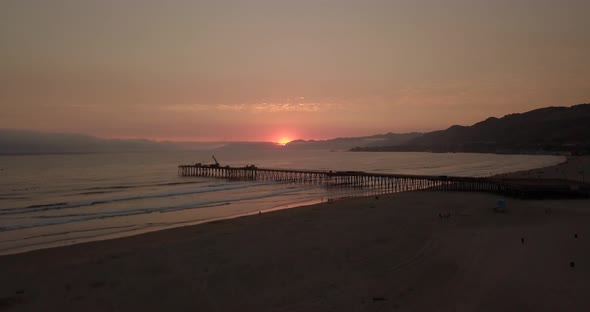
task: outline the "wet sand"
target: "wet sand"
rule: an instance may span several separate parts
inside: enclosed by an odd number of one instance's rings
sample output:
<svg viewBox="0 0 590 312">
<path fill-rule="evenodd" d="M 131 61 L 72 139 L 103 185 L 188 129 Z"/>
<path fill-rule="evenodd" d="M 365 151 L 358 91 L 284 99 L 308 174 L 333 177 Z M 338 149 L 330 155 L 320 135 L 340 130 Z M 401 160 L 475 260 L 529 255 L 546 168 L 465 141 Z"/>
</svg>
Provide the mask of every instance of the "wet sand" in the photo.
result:
<svg viewBox="0 0 590 312">
<path fill-rule="evenodd" d="M 0 310 L 29 311 L 197 310 L 202 311 L 589 311 L 590 304 L 590 200 L 529 200 L 507 199 L 508 213 L 494 213 L 498 195 L 477 193 L 410 192 L 383 196 L 351 199 L 180 228 L 113 240 L 94 242 L 0 257 Z"/>
</svg>

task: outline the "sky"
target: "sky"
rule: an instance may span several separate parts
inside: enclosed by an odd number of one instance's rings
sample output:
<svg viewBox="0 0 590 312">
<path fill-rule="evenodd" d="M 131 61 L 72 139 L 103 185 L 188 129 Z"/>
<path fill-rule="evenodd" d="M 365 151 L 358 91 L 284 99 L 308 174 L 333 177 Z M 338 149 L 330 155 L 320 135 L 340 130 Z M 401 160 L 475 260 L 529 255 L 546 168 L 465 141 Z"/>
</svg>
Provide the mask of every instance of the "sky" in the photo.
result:
<svg viewBox="0 0 590 312">
<path fill-rule="evenodd" d="M 469 125 L 487 118 L 549 106 L 569 106 L 590 101 L 590 1 L 584 0 L 430 0 L 296 0 L 160 0 L 0 0 L 0 128 L 82 133 L 109 138 L 146 138 L 160 140 L 239 141 L 275 141 L 289 139 L 326 139 L 336 137 L 439 130 L 455 124 Z"/>
</svg>

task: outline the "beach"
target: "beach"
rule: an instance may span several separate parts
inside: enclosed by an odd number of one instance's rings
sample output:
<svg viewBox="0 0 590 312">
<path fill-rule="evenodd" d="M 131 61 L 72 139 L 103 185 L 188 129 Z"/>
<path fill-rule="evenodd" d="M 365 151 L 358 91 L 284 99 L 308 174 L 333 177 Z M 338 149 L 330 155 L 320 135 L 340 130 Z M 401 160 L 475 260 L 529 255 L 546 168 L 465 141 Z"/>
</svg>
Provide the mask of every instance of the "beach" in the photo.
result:
<svg viewBox="0 0 590 312">
<path fill-rule="evenodd" d="M 590 171 L 590 157 L 586 156 L 581 156 L 577 157 L 569 157 L 563 162 L 559 164 L 551 166 L 527 170 L 513 172 L 497 175 L 498 177 L 544 179 L 556 179 L 576 181 L 588 183 Z"/>
<path fill-rule="evenodd" d="M 198 310 L 203 311 L 546 311 L 586 311 L 590 309 L 590 252 L 587 247 L 590 219 L 589 200 L 526 200 L 506 198 L 507 213 L 494 212 L 499 196 L 492 194 L 419 191 L 343 200 L 178 228 L 118 239 L 93 242 L 0 257 L 3 281 L 0 285 L 0 310 L 15 311 L 51 310 L 60 311 Z M 571 159 L 560 167 L 572 171 L 587 170 Z"/>
</svg>

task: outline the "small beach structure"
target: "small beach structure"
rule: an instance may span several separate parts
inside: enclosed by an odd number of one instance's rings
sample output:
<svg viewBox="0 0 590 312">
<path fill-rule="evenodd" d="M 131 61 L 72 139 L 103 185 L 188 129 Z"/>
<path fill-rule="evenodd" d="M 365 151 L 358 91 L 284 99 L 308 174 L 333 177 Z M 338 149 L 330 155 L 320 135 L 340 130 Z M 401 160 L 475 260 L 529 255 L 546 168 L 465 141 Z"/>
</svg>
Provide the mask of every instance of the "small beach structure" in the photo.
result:
<svg viewBox="0 0 590 312">
<path fill-rule="evenodd" d="M 496 203 L 496 207 L 495 205 L 494 210 L 496 212 L 504 213 L 507 212 L 507 207 L 506 200 L 504 199 L 498 199 Z"/>
</svg>

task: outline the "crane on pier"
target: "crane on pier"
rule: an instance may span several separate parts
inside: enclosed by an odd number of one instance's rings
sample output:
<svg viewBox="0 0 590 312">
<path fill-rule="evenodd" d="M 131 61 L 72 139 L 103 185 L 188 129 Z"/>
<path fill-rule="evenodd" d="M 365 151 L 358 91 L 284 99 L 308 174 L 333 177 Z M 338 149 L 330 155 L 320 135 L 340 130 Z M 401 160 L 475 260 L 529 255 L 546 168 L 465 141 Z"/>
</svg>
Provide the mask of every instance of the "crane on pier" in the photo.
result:
<svg viewBox="0 0 590 312">
<path fill-rule="evenodd" d="M 213 154 L 212 157 L 215 162 L 216 163 L 210 166 L 214 167 L 220 167 L 220 165 L 218 161 L 217 160 Z"/>
</svg>

